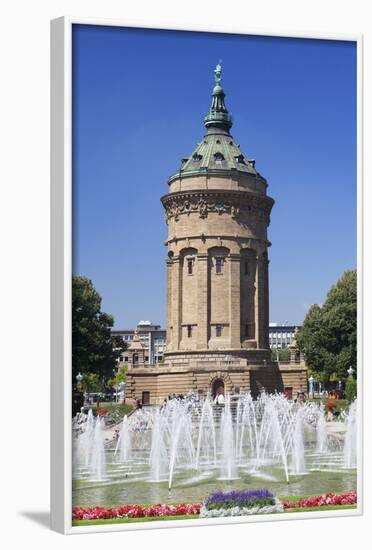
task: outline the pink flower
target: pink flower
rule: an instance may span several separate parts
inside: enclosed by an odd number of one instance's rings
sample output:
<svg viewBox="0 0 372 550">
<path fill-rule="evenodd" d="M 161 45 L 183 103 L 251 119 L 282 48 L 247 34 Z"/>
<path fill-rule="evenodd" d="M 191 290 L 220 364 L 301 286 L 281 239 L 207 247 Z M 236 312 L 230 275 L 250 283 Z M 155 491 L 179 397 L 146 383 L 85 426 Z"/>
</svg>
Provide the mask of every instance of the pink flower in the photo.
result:
<svg viewBox="0 0 372 550">
<path fill-rule="evenodd" d="M 296 503 L 287 501 L 283 501 L 283 505 L 285 509 L 290 508 L 302 508 L 334 505 L 355 504 L 357 503 L 357 494 L 355 490 L 336 495 L 332 493 L 328 493 L 323 495 L 307 498 L 301 499 Z"/>
<path fill-rule="evenodd" d="M 72 511 L 72 516 L 73 520 L 84 520 L 122 518 L 158 517 L 168 516 L 197 515 L 200 513 L 201 504 L 183 504 L 175 505 L 156 504 L 148 507 L 144 507 L 137 505 L 125 505 L 113 508 L 107 507 L 93 507 L 89 508 L 79 507 L 74 507 Z"/>
</svg>

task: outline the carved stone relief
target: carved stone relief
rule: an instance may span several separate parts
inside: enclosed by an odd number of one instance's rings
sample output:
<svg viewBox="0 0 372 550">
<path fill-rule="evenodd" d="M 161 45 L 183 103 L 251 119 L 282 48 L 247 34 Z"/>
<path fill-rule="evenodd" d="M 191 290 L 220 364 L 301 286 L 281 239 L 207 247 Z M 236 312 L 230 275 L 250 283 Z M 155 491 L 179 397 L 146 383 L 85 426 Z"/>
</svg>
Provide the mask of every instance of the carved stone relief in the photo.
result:
<svg viewBox="0 0 372 550">
<path fill-rule="evenodd" d="M 172 218 L 178 222 L 180 213 L 189 215 L 193 212 L 198 212 L 200 218 L 206 218 L 210 212 L 216 212 L 220 215 L 225 214 L 230 214 L 233 219 L 238 218 L 242 210 L 251 210 L 251 206 L 245 205 L 240 206 L 231 202 L 224 202 L 220 200 L 217 200 L 209 202 L 202 197 L 195 197 L 195 201 L 191 201 L 188 199 L 179 199 L 164 204 L 166 210 L 165 215 L 166 224 Z"/>
</svg>

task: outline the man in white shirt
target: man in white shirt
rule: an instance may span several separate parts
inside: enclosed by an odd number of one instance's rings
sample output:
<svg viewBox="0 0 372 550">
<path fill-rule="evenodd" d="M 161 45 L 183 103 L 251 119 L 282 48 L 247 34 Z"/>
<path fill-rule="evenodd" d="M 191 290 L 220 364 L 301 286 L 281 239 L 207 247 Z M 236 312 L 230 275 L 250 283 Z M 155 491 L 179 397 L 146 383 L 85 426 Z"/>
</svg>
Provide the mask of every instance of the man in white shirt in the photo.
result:
<svg viewBox="0 0 372 550">
<path fill-rule="evenodd" d="M 225 401 L 223 392 L 222 390 L 218 390 L 218 392 L 214 400 L 214 403 L 220 405 L 224 405 Z"/>
</svg>

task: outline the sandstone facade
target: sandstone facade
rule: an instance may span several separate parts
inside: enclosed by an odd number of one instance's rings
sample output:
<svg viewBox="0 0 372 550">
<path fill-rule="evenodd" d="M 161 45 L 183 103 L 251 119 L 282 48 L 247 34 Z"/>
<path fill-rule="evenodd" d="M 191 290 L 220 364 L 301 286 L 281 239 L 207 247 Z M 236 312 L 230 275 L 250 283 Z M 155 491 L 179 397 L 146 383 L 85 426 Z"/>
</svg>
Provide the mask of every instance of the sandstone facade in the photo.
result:
<svg viewBox="0 0 372 550">
<path fill-rule="evenodd" d="M 286 389 L 296 392 L 306 390 L 306 370 L 301 358 L 283 366 L 272 362 L 268 339 L 269 331 L 268 242 L 267 231 L 274 200 L 267 195 L 267 182 L 256 170 L 254 161 L 245 156 L 230 134 L 232 121 L 224 102 L 225 95 L 221 86 L 221 70 L 217 65 L 211 107 L 205 118 L 207 132 L 190 157 L 184 158 L 180 170 L 168 179 L 168 194 L 162 197 L 168 231 L 167 248 L 167 347 L 164 366 L 142 368 L 133 366 L 128 370 L 128 386 L 132 397 L 143 398 L 146 402 L 157 403 L 169 394 L 184 394 L 190 390 L 205 394 L 214 392 L 217 383 L 227 392 L 251 391 L 256 394 L 263 389 L 272 392 Z"/>
</svg>

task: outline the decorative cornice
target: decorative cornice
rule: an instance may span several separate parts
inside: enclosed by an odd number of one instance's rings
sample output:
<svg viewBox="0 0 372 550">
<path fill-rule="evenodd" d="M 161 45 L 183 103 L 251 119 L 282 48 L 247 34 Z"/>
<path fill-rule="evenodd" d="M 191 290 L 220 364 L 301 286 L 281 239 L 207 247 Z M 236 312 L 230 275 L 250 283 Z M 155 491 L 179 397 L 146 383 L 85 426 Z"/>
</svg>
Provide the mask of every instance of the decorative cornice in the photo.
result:
<svg viewBox="0 0 372 550">
<path fill-rule="evenodd" d="M 263 214 L 269 224 L 269 217 L 274 201 L 271 197 L 254 193 L 244 191 L 222 190 L 196 190 L 171 193 L 166 195 L 161 198 L 162 203 L 166 211 L 166 223 L 172 218 L 177 222 L 181 214 L 189 215 L 197 212 L 200 218 L 206 218 L 210 212 L 216 212 L 220 215 L 225 214 L 229 214 L 233 218 L 237 218 L 241 211 L 255 211 L 256 215 Z"/>
<path fill-rule="evenodd" d="M 255 244 L 260 243 L 266 247 L 270 247 L 272 243 L 268 240 L 251 237 L 238 237 L 230 235 L 212 236 L 207 236 L 198 234 L 186 237 L 174 237 L 168 240 L 164 241 L 164 245 L 167 246 L 173 243 L 175 244 L 182 241 L 189 241 L 186 246 L 192 247 L 196 246 L 191 241 L 199 240 L 203 240 L 204 243 L 207 240 L 215 240 L 217 239 L 221 241 L 221 246 L 224 246 L 224 241 L 231 241 L 235 243 L 238 242 L 239 247 L 243 250 L 248 249 L 256 250 Z"/>
</svg>

